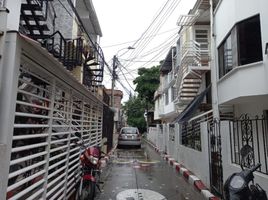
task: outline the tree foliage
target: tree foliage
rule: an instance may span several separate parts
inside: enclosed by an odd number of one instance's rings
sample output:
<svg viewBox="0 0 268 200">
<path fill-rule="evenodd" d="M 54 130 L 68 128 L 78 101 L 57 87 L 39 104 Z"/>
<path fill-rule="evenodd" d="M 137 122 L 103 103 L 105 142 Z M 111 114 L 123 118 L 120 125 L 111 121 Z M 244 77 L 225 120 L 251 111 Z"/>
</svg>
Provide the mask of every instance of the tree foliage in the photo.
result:
<svg viewBox="0 0 268 200">
<path fill-rule="evenodd" d="M 157 89 L 159 85 L 159 67 L 161 66 L 154 66 L 150 68 L 142 68 L 138 69 L 138 74 L 139 76 L 135 79 L 134 79 L 133 83 L 136 84 L 136 89 L 134 90 L 138 92 L 138 97 L 145 100 L 146 104 L 150 109 L 153 105 L 153 103 L 154 93 Z"/>
<path fill-rule="evenodd" d="M 154 66 L 151 68 L 142 68 L 138 69 L 138 75 L 139 75 L 133 82 L 136 86 L 136 87 L 135 91 L 139 93 L 137 97 L 131 97 L 125 104 L 123 108 L 124 109 L 127 116 L 127 121 L 128 125 L 138 127 L 141 132 L 147 131 L 146 130 L 146 122 L 144 116 L 145 111 L 153 107 L 153 103 L 154 93 L 157 89 L 159 85 L 159 67 L 161 66 Z"/>
<path fill-rule="evenodd" d="M 127 101 L 123 107 L 124 110 L 126 115 L 127 115 L 127 124 L 130 126 L 138 127 L 138 129 L 142 132 L 146 131 L 146 122 L 144 116 L 144 112 L 145 102 L 141 99 L 137 97 L 132 97 Z"/>
</svg>

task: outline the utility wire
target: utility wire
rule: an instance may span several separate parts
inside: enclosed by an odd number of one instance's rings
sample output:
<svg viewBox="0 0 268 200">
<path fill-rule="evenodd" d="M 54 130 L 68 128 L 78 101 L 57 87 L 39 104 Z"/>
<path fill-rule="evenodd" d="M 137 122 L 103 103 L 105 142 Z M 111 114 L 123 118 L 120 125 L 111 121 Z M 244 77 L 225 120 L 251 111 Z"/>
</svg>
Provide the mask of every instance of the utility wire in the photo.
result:
<svg viewBox="0 0 268 200">
<path fill-rule="evenodd" d="M 157 17 L 156 24 L 154 26 L 150 26 L 153 27 L 145 34 L 153 35 L 153 34 L 158 32 L 159 29 L 158 28 L 163 20 L 164 19 L 165 19 L 166 14 L 170 9 L 170 7 L 168 4 L 169 1 L 167 1 L 165 5 L 165 6 L 161 11 Z M 153 38 L 149 37 L 151 38 L 149 38 L 141 43 L 140 44 L 139 48 L 136 48 L 136 51 L 132 54 L 136 53 L 136 55 L 140 55 L 139 54 L 147 45 Z M 169 6 L 166 10 L 164 8 L 167 8 L 165 7 Z M 163 12 L 164 14 L 161 17 L 161 15 Z M 175 0 L 172 1 L 175 2 Z M 172 7 L 172 4 L 171 5 Z"/>
<path fill-rule="evenodd" d="M 103 46 L 101 47 L 103 48 L 107 48 L 119 46 L 135 42 L 139 40 L 140 39 L 135 39 L 137 40 L 133 40 L 121 43 L 111 45 Z M 144 38 L 142 39 L 147 39 L 148 37 L 152 37 L 162 35 L 175 30 L 178 31 L 178 27 L 162 32 L 161 33 L 150 36 Z"/>
<path fill-rule="evenodd" d="M 141 58 L 145 57 L 149 55 L 153 52 L 162 52 L 168 48 L 169 48 L 171 43 L 173 43 L 176 38 L 178 37 L 177 33 L 173 35 L 166 40 L 157 48 L 160 48 L 155 50 L 155 51 L 150 50 L 146 55 L 141 55 L 140 58 Z M 143 62 L 147 64 L 148 64 L 152 62 L 155 62 L 156 59 L 152 59 L 152 57 L 150 60 Z M 128 67 L 129 67 L 135 64 L 136 61 L 134 60 L 132 60 Z M 129 70 L 123 65 L 123 66 L 126 70 L 127 71 Z M 135 70 L 141 67 L 139 65 L 138 68 L 134 69 Z M 159 55 L 159 53 L 156 54 Z M 159 58 L 161 56 L 160 54 Z M 129 59 L 128 61 L 130 61 Z M 159 60 L 158 62 L 160 62 Z M 131 74 L 130 72 L 129 74 Z"/>
<path fill-rule="evenodd" d="M 167 0 L 166 2 L 154 18 L 153 20 L 147 28 L 142 34 L 140 38 L 131 46 L 133 46 L 137 45 L 136 49 L 131 53 L 129 57 L 136 57 L 139 53 L 141 50 L 141 49 L 144 45 L 144 43 L 147 43 L 148 39 L 149 37 L 150 39 L 151 41 L 151 39 L 148 35 L 150 36 L 151 35 L 149 34 L 154 35 L 150 33 L 152 29 L 154 28 L 154 24 L 158 22 L 157 21 L 161 15 L 162 11 L 163 13 L 166 7 L 167 7 L 170 0 Z M 142 40 L 143 38 L 147 38 L 146 40 Z"/>
<path fill-rule="evenodd" d="M 127 83 L 132 90 L 134 91 L 134 90 L 128 81 L 124 73 L 121 68 L 118 69 L 121 71 L 124 78 Z"/>
<path fill-rule="evenodd" d="M 166 48 L 162 48 L 164 49 L 160 52 L 149 61 L 148 63 L 150 63 L 152 59 L 153 60 L 159 58 L 162 54 L 165 49 L 166 51 Z M 167 48 L 173 45 L 175 41 L 176 40 L 172 41 L 171 40 L 170 44 L 167 44 Z M 142 67 L 146 66 L 147 63 L 146 63 L 141 66 Z"/>
<path fill-rule="evenodd" d="M 156 27 L 152 28 L 154 29 L 149 31 L 153 32 L 151 31 L 158 32 L 160 28 L 161 28 L 163 24 L 168 18 L 178 5 L 181 1 L 181 0 L 178 1 L 176 0 L 174 1 L 170 4 L 170 6 L 165 10 L 167 11 L 163 14 L 162 18 L 160 18 L 158 23 Z M 137 55 L 139 55 L 144 49 L 152 39 L 149 40 L 147 40 L 140 46 L 139 50 L 136 51 L 136 53 L 135 55 L 133 51 L 132 56 L 133 54 L 136 56 L 133 57 L 137 57 Z M 127 67 L 131 62 L 130 62 L 125 66 Z M 149 33 L 147 34 L 151 34 L 153 33 Z M 134 60 L 133 58 L 132 60 Z"/>
</svg>

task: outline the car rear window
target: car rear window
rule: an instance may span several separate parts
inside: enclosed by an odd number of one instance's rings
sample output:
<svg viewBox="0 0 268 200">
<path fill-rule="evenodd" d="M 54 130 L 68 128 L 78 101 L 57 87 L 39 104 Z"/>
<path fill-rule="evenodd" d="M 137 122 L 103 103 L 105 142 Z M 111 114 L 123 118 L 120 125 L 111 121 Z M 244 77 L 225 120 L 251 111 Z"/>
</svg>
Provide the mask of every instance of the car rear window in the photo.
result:
<svg viewBox="0 0 268 200">
<path fill-rule="evenodd" d="M 121 131 L 122 134 L 138 134 L 138 130 L 135 128 L 123 128 Z"/>
</svg>

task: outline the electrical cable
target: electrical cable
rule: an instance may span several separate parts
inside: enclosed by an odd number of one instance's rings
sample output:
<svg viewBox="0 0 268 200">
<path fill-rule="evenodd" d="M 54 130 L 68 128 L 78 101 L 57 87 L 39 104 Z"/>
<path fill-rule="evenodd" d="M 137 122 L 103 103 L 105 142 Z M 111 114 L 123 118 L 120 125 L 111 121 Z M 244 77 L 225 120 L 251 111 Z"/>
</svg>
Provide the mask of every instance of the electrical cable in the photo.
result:
<svg viewBox="0 0 268 200">
<path fill-rule="evenodd" d="M 103 46 L 102 47 L 103 49 L 106 48 L 114 47 L 123 45 L 128 44 L 134 42 L 136 42 L 138 39 L 134 40 L 133 40 L 121 43 L 111 45 Z M 157 36 L 162 35 L 175 30 L 178 30 L 177 26 L 176 28 L 171 29 L 160 33 L 155 35 L 149 36 L 143 39 L 145 39 L 149 37 Z"/>
<path fill-rule="evenodd" d="M 157 18 L 160 20 L 155 19 L 156 24 L 157 23 L 155 26 L 151 26 L 152 28 L 153 29 L 148 29 L 148 33 L 147 31 L 146 34 L 152 35 L 156 32 L 155 30 L 159 27 L 159 23 L 163 20 L 165 16 L 167 11 L 169 11 L 170 7 L 167 8 L 165 12 L 164 7 L 165 9 L 168 5 L 168 1 L 169 2 L 168 0 L 165 5 L 161 11 L 157 16 Z M 133 52 L 133 53 L 135 56 L 139 54 L 140 50 L 141 52 L 147 44 L 153 39 L 151 38 L 150 38 L 145 41 L 144 40 L 142 45 L 142 42 L 139 47 L 136 48 L 136 52 Z M 163 16 L 160 15 L 164 12 Z M 175 2 L 175 0 L 172 1 Z"/>
<path fill-rule="evenodd" d="M 122 76 L 123 75 L 125 80 L 131 89 L 134 91 L 134 90 L 128 81 L 124 73 L 121 69 L 121 68 L 118 69 L 122 72 Z"/>
<path fill-rule="evenodd" d="M 176 34 L 173 35 L 169 38 L 167 40 L 166 39 L 164 43 L 160 44 L 160 48 L 159 49 L 158 48 L 156 52 L 163 52 L 163 50 L 166 50 L 169 46 L 170 48 L 170 44 L 174 42 L 173 41 L 179 36 Z M 151 59 L 145 62 L 147 64 L 153 62 L 155 62 L 155 59 Z M 135 61 L 134 62 L 133 60 L 131 65 L 129 65 L 129 67 L 135 64 Z M 130 75 L 132 73 L 129 73 L 127 68 L 123 65 L 123 66 Z M 144 57 L 146 57 L 146 54 L 145 56 L 141 56 L 141 58 Z M 140 68 L 140 65 L 137 69 L 133 69 L 136 70 L 139 68 Z M 156 54 L 159 55 L 159 53 Z M 164 45 L 166 46 L 163 46 Z"/>
<path fill-rule="evenodd" d="M 154 32 L 158 32 L 161 27 L 163 24 L 168 18 L 178 5 L 181 1 L 181 0 L 180 1 L 176 2 L 178 1 L 173 1 L 169 7 L 168 7 L 166 11 L 163 15 L 163 16 L 160 20 L 158 25 L 153 29 Z M 132 52 L 132 54 L 130 56 L 136 55 L 133 57 L 136 57 L 140 54 L 143 49 L 144 51 L 144 49 L 152 39 L 150 40 L 148 40 L 144 42 L 139 51 L 137 50 L 135 55 L 134 53 L 136 52 Z M 125 65 L 127 67 L 130 62 L 129 63 Z M 132 60 L 134 60 L 133 58 Z"/>
<path fill-rule="evenodd" d="M 156 59 L 162 55 L 161 53 L 165 50 L 166 50 L 166 48 L 162 48 L 164 49 L 160 52 L 149 61 L 148 63 L 150 63 L 152 59 L 153 60 Z M 167 44 L 167 48 L 171 46 L 172 46 L 172 44 L 176 41 L 171 41 L 170 44 Z M 147 63 L 146 63 L 141 66 L 142 67 L 146 66 Z"/>
</svg>

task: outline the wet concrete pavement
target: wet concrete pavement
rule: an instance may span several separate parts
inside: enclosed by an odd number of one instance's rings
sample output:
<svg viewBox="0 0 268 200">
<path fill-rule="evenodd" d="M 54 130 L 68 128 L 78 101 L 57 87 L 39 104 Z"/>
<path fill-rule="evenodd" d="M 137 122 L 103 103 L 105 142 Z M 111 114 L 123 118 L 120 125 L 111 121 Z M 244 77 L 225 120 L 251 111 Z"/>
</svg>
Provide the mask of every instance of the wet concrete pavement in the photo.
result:
<svg viewBox="0 0 268 200">
<path fill-rule="evenodd" d="M 101 179 L 105 182 L 101 186 L 101 194 L 98 190 L 96 198 L 98 200 L 166 200 L 164 199 L 171 200 L 201 200 L 205 198 L 189 184 L 184 179 L 181 175 L 180 175 L 169 165 L 147 144 L 143 144 L 141 149 L 116 149 L 113 156 L 108 165 L 104 170 Z"/>
</svg>

